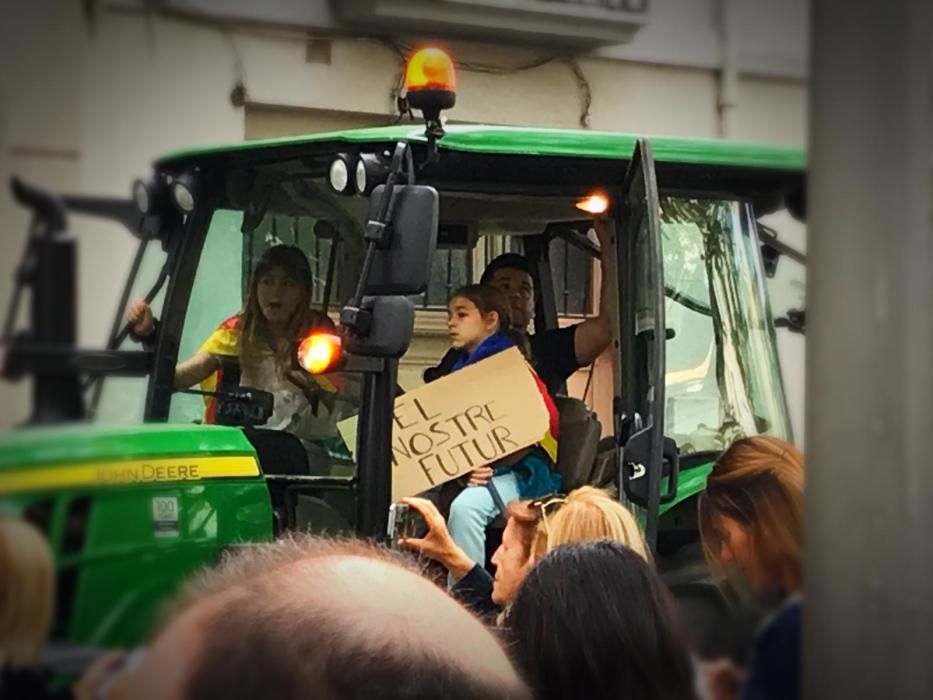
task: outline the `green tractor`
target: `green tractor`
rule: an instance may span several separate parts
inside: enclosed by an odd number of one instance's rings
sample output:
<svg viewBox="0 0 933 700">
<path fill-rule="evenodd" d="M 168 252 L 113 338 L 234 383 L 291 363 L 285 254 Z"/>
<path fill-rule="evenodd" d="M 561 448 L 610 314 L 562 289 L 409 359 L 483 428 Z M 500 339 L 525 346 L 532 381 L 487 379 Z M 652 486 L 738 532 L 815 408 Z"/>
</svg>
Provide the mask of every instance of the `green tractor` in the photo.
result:
<svg viewBox="0 0 933 700">
<path fill-rule="evenodd" d="M 522 252 L 534 270 L 537 330 L 556 327 L 572 296 L 588 299 L 584 283 L 601 254 L 580 201 L 599 191 L 607 197 L 618 235 L 607 288 L 615 299 L 614 337 L 599 379 L 592 373 L 588 392 L 607 396 L 602 426 L 580 398 L 560 398 L 563 437 L 558 460 L 567 489 L 586 483 L 613 488 L 637 511 L 669 585 L 702 624 L 719 604 L 697 548 L 696 501 L 715 456 L 739 434 L 791 435 L 765 284 L 765 261 L 775 252 L 759 236 L 759 217 L 785 207 L 797 213 L 804 180 L 805 155 L 797 151 L 724 142 L 565 130 L 443 125 L 428 103 L 426 123 L 344 131 L 176 152 L 156 161 L 151 177 L 136 183 L 131 201 L 55 195 L 17 182 L 14 195 L 35 217 L 19 286 L 32 288 L 30 332 L 14 335 L 11 320 L 3 336 L 3 375 L 34 378 L 34 414 L 29 424 L 0 438 L 0 506 L 33 522 L 48 535 L 59 569 L 54 639 L 92 647 L 131 646 L 144 638 L 160 605 L 194 569 L 215 562 L 224 550 L 298 530 L 385 537 L 390 502 L 393 401 L 443 354 L 442 307 L 453 288 L 477 278 L 482 264 L 500 252 Z M 271 396 L 239 385 L 176 392 L 175 363 L 193 354 L 223 319 L 238 312 L 253 265 L 266 249 L 281 242 L 300 247 L 312 262 L 314 308 L 341 321 L 347 333 L 338 370 L 340 385 L 316 434 L 302 436 L 261 427 L 269 415 Z M 140 242 L 106 349 L 75 348 L 74 243 L 67 235 L 69 214 L 120 221 Z M 153 341 L 143 346 L 131 337 L 122 316 L 129 299 L 145 297 L 161 321 Z M 213 425 L 204 421 L 205 399 L 222 407 Z M 352 418 L 357 424 L 355 445 L 339 427 Z"/>
</svg>

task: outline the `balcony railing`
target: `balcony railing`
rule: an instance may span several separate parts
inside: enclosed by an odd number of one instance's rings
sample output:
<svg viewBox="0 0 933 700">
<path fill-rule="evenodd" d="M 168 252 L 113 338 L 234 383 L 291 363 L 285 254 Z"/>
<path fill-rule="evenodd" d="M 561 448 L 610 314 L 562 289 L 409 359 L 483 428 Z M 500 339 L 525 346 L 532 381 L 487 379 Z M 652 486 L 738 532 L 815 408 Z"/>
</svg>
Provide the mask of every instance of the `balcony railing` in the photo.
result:
<svg viewBox="0 0 933 700">
<path fill-rule="evenodd" d="M 553 47 L 588 48 L 630 42 L 634 34 L 650 20 L 650 0 L 378 0 L 339 0 L 331 5 L 338 19 L 350 26 L 368 31 L 386 32 L 390 31 L 484 39 L 506 40 L 524 44 Z"/>
<path fill-rule="evenodd" d="M 647 12 L 649 4 L 649 0 L 538 0 L 539 2 L 558 3 L 574 5 L 592 6 L 612 10 L 616 10 L 633 13 L 642 12 Z"/>
</svg>

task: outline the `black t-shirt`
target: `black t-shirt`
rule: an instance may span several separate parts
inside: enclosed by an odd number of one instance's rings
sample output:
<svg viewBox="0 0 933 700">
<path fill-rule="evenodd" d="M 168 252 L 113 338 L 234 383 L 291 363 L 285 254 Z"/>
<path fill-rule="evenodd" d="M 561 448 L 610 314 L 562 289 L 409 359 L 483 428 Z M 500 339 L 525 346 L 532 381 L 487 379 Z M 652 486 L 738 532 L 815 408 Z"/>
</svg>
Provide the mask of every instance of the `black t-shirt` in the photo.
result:
<svg viewBox="0 0 933 700">
<path fill-rule="evenodd" d="M 561 328 L 548 330 L 529 336 L 529 344 L 531 349 L 532 363 L 536 371 L 552 395 L 556 394 L 567 379 L 580 367 L 575 354 L 575 339 L 576 325 Z"/>
<path fill-rule="evenodd" d="M 548 330 L 528 337 L 531 353 L 531 361 L 536 371 L 552 395 L 558 393 L 562 385 L 579 367 L 576 357 L 574 344 L 576 325 L 563 328 Z M 462 352 L 451 348 L 437 366 L 426 369 L 424 373 L 424 382 L 430 382 L 449 374 L 457 359 L 461 356 Z"/>
</svg>

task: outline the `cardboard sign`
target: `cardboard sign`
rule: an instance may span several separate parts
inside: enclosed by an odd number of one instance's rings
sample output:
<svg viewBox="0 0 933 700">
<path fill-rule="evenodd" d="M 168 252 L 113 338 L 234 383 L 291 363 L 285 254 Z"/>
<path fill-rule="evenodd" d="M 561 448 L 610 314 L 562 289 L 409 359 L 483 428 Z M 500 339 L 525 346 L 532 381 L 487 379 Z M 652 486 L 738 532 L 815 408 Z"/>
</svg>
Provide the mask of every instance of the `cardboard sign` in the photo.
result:
<svg viewBox="0 0 933 700">
<path fill-rule="evenodd" d="M 392 441 L 392 500 L 397 501 L 491 463 L 540 441 L 548 430 L 549 414 L 529 367 L 518 349 L 512 348 L 400 396 L 395 402 Z"/>
</svg>

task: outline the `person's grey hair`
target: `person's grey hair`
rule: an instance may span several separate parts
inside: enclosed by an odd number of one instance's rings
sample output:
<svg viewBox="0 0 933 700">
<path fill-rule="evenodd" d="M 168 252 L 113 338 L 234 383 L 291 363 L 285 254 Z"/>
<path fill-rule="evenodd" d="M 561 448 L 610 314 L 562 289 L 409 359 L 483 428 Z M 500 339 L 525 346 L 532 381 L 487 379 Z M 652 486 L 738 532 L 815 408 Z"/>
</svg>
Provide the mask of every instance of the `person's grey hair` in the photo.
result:
<svg viewBox="0 0 933 700">
<path fill-rule="evenodd" d="M 204 625 L 204 638 L 183 693 L 184 698 L 223 697 L 228 700 L 257 697 L 341 700 L 417 699 L 439 697 L 458 699 L 528 698 L 527 690 L 516 674 L 511 678 L 488 672 L 483 665 L 465 661 L 438 641 L 444 635 L 418 606 L 425 601 L 411 600 L 411 615 L 369 604 L 387 591 L 373 590 L 371 599 L 348 579 L 356 569 L 314 564 L 314 560 L 338 558 L 376 560 L 417 575 L 421 573 L 413 558 L 361 540 L 320 538 L 307 535 L 291 535 L 272 543 L 239 547 L 227 553 L 216 567 L 199 573 L 182 589 L 175 612 L 182 612 L 202 603 L 211 603 Z M 506 656 L 501 647 L 490 638 L 489 648 Z"/>
<path fill-rule="evenodd" d="M 299 533 L 289 533 L 271 542 L 249 543 L 235 546 L 225 551 L 217 565 L 202 569 L 184 584 L 174 601 L 168 615 L 172 617 L 196 602 L 235 589 L 248 589 L 277 570 L 299 561 L 331 556 L 359 556 L 387 561 L 419 573 L 420 569 L 410 555 L 388 549 L 365 540 L 350 538 L 329 538 Z"/>
</svg>

